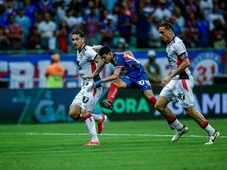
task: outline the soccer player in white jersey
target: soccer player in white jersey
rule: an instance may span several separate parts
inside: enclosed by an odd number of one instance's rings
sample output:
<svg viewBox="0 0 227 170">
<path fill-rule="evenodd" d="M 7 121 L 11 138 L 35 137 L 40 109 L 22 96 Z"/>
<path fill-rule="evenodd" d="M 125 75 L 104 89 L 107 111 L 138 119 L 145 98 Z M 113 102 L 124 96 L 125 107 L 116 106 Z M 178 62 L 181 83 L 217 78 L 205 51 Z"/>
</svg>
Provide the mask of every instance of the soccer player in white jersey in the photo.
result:
<svg viewBox="0 0 227 170">
<path fill-rule="evenodd" d="M 101 133 L 103 129 L 105 120 L 107 119 L 106 115 L 99 115 L 91 114 L 91 111 L 94 109 L 95 105 L 98 101 L 102 92 L 102 88 L 100 85 L 99 87 L 95 89 L 91 87 L 94 81 L 96 81 L 100 79 L 99 74 L 95 77 L 90 79 L 82 79 L 81 89 L 80 91 L 75 97 L 71 104 L 69 114 L 72 119 L 76 120 L 80 118 L 84 119 L 86 123 L 86 126 L 88 130 L 92 140 L 87 143 L 83 145 L 85 146 L 89 146 L 100 145 L 96 130 L 94 118 L 97 121 L 99 121 L 98 126 L 98 133 Z M 92 74 L 96 69 L 96 62 L 98 65 L 103 63 L 96 51 L 93 49 L 94 47 L 89 46 L 85 44 L 85 40 L 84 33 L 80 30 L 75 30 L 72 34 L 72 44 L 75 49 L 77 49 L 77 63 L 78 73 L 80 77 L 83 77 L 83 75 Z"/>
<path fill-rule="evenodd" d="M 171 24 L 167 22 L 160 24 L 159 29 L 160 36 L 163 41 L 167 42 L 167 46 L 166 50 L 167 56 L 171 70 L 167 76 L 162 80 L 162 84 L 163 88 L 157 101 L 155 107 L 167 120 L 171 128 L 172 129 L 176 129 L 176 133 L 171 140 L 174 142 L 178 140 L 184 134 L 188 131 L 188 127 L 180 123 L 179 121 L 173 113 L 167 106 L 168 103 L 172 101 L 177 100 L 186 112 L 186 114 L 196 121 L 200 126 L 202 128 L 208 133 L 208 138 L 205 144 L 208 145 L 213 144 L 216 138 L 221 134 L 211 126 L 202 114 L 197 111 L 194 107 L 194 98 L 193 93 L 194 81 L 190 71 L 188 68 L 190 66 L 190 62 L 188 56 L 185 45 L 180 38 L 176 37 L 173 31 L 173 28 Z"/>
</svg>

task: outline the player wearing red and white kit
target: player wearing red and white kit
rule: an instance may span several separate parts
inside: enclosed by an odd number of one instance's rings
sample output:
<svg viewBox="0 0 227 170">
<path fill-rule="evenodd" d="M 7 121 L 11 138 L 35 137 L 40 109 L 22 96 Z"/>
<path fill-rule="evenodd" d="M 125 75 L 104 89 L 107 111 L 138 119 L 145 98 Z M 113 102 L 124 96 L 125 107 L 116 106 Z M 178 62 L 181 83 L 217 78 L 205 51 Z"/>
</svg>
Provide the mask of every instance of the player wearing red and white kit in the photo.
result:
<svg viewBox="0 0 227 170">
<path fill-rule="evenodd" d="M 81 88 L 80 92 L 77 94 L 71 104 L 69 113 L 70 117 L 76 120 L 79 118 L 81 118 L 85 120 L 87 128 L 91 137 L 91 141 L 83 146 L 87 146 L 100 145 L 100 144 L 96 131 L 95 123 L 94 119 L 98 121 L 99 121 L 98 126 L 98 133 L 101 133 L 103 129 L 105 120 L 107 119 L 106 115 L 99 115 L 91 114 L 91 112 L 94 108 L 100 97 L 102 92 L 102 87 L 100 86 L 95 89 L 92 88 L 92 86 L 93 82 L 99 80 L 100 78 L 98 74 L 97 76 L 91 79 L 82 79 Z M 72 34 L 72 43 L 74 48 L 77 49 L 77 63 L 78 73 L 80 77 L 87 74 L 92 74 L 96 69 L 96 63 L 100 64 L 102 61 L 96 51 L 93 49 L 94 47 L 87 46 L 84 42 L 84 33 L 80 30 L 75 30 Z"/>
<path fill-rule="evenodd" d="M 200 127 L 204 129 L 208 133 L 208 137 L 206 145 L 213 144 L 216 138 L 219 137 L 220 133 L 212 127 L 201 113 L 197 111 L 194 107 L 194 97 L 193 93 L 194 81 L 190 71 L 188 68 L 190 66 L 190 62 L 188 56 L 185 45 L 180 38 L 176 37 L 173 31 L 173 28 L 171 24 L 166 22 L 159 25 L 159 31 L 161 39 L 168 43 L 166 49 L 167 57 L 171 70 L 169 74 L 164 78 L 162 82 L 163 88 L 157 101 L 155 107 L 158 111 L 164 115 L 172 129 L 176 129 L 176 133 L 174 137 L 173 135 L 172 142 L 179 140 L 180 137 L 188 131 L 188 127 L 180 123 L 176 117 L 173 113 L 167 106 L 169 102 L 177 100 L 184 109 L 186 113 L 200 125 Z"/>
</svg>

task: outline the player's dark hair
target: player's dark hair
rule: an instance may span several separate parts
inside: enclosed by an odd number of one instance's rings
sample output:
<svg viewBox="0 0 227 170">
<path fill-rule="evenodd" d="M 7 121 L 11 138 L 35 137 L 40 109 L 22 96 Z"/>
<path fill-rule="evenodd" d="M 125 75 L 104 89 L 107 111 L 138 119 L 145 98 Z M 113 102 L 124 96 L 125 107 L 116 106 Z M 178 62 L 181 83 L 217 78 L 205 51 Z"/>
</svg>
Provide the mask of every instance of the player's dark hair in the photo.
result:
<svg viewBox="0 0 227 170">
<path fill-rule="evenodd" d="M 161 24 L 160 23 L 159 27 L 164 27 L 165 29 L 172 30 L 173 32 L 173 27 L 171 23 L 167 22 L 165 22 Z"/>
<path fill-rule="evenodd" d="M 73 34 L 77 34 L 81 37 L 85 37 L 84 36 L 83 30 L 82 32 L 80 29 L 76 29 L 72 32 L 72 36 Z"/>
<path fill-rule="evenodd" d="M 105 54 L 107 54 L 111 52 L 111 49 L 107 46 L 103 46 L 99 51 L 99 55 L 101 56 Z"/>
</svg>

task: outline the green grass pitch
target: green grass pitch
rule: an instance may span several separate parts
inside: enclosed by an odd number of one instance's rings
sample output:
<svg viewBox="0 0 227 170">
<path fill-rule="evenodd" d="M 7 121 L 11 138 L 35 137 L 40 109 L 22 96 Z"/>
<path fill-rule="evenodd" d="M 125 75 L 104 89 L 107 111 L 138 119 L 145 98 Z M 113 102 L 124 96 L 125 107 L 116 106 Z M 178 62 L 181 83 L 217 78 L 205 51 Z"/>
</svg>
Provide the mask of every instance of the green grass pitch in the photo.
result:
<svg viewBox="0 0 227 170">
<path fill-rule="evenodd" d="M 175 131 L 170 130 L 165 120 L 145 121 L 110 122 L 105 124 L 105 128 L 103 132 L 99 137 L 101 144 L 100 146 L 84 147 L 83 144 L 87 143 L 90 139 L 84 122 L 57 124 L 21 125 L 0 125 L 0 170 L 168 170 L 223 170 L 227 168 L 227 119 L 209 119 L 210 124 L 220 131 L 221 135 L 214 144 L 209 146 L 205 145 L 207 135 L 193 120 L 182 120 L 182 122 L 189 127 L 189 132 L 182 137 L 177 143 L 171 142 L 171 138 Z"/>
</svg>

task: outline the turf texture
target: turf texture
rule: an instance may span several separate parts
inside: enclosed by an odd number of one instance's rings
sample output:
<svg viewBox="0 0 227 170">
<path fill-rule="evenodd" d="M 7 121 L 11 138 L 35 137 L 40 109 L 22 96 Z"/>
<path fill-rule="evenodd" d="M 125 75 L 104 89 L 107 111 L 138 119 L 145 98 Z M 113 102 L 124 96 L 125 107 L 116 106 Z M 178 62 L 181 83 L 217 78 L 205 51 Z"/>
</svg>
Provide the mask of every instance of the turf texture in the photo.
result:
<svg viewBox="0 0 227 170">
<path fill-rule="evenodd" d="M 51 124 L 23 125 L 0 125 L 0 169 L 3 170 L 168 170 L 224 170 L 227 166 L 227 119 L 210 119 L 209 121 L 213 127 L 220 131 L 221 136 L 217 139 L 213 145 L 203 145 L 206 141 L 207 133 L 202 129 L 191 119 L 183 120 L 181 122 L 189 127 L 189 132 L 182 137 L 178 142 L 171 142 L 171 138 L 176 133 L 170 129 L 165 120 L 143 121 L 134 121 L 110 122 L 106 123 L 103 133 L 99 137 L 101 144 L 100 146 L 84 147 L 83 144 L 87 143 L 90 139 L 84 122 Z"/>
</svg>

